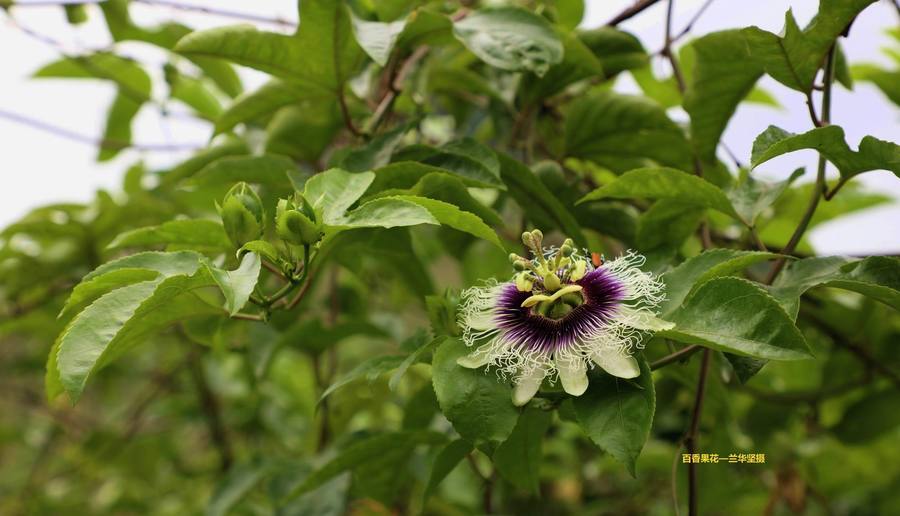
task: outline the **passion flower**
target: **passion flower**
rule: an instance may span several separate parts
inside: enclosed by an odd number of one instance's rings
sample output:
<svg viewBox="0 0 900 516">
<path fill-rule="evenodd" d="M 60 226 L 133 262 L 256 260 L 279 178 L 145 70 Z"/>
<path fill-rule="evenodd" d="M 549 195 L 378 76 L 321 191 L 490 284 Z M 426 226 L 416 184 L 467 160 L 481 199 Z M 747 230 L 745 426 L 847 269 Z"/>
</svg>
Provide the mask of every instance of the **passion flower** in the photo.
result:
<svg viewBox="0 0 900 516">
<path fill-rule="evenodd" d="M 664 299 L 662 283 L 652 274 L 640 270 L 645 258 L 631 251 L 609 262 L 593 261 L 589 255 L 576 249 L 570 238 L 558 248 L 542 248 L 543 235 L 539 230 L 523 233 L 523 242 L 533 255 L 530 260 L 514 254 L 509 256 L 517 273 L 506 283 L 491 281 L 463 292 L 459 318 L 465 344 L 477 349 L 457 361 L 461 366 L 472 368 L 486 366 L 495 368 L 501 377 L 513 377 L 513 403 L 518 406 L 526 404 L 538 391 L 545 380 L 552 384 L 559 380 L 567 393 L 579 397 L 588 387 L 587 371 L 596 365 L 608 373 L 621 378 L 633 378 L 640 375 L 639 363 L 632 355 L 648 332 L 671 328 L 672 324 L 657 318 L 656 306 Z"/>
</svg>

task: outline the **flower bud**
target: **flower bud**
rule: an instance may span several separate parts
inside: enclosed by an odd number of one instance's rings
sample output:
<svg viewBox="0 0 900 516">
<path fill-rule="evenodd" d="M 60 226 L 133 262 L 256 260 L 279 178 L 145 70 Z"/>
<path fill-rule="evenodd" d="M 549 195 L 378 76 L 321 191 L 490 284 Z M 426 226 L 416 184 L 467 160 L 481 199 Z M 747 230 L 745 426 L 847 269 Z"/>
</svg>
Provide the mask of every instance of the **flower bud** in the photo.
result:
<svg viewBox="0 0 900 516">
<path fill-rule="evenodd" d="M 261 200 L 254 190 L 247 183 L 239 182 L 232 187 L 226 194 L 223 200 L 222 205 L 218 207 L 225 231 L 233 245 L 240 247 L 247 242 L 259 239 L 265 231 L 265 218 Z"/>
<path fill-rule="evenodd" d="M 299 245 L 311 245 L 317 243 L 323 237 L 322 224 L 320 218 L 302 195 L 297 194 L 298 199 L 293 200 L 285 199 L 279 200 L 276 211 L 276 230 L 280 238 L 288 242 Z"/>
</svg>

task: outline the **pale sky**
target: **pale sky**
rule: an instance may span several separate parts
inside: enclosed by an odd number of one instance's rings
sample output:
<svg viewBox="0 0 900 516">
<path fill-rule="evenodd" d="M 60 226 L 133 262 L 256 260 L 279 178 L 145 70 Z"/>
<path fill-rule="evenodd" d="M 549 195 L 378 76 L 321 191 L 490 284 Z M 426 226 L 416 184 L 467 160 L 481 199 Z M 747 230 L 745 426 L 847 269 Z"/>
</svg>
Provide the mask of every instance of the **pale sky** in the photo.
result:
<svg viewBox="0 0 900 516">
<path fill-rule="evenodd" d="M 0 226 L 5 226 L 34 207 L 53 202 L 90 200 L 97 189 L 118 191 L 125 168 L 142 158 L 150 167 L 162 167 L 184 159 L 189 153 L 141 153 L 130 149 L 104 165 L 95 162 L 96 148 L 0 118 L 0 167 L 4 180 L 0 193 Z M 92 137 L 101 135 L 106 110 L 114 93 L 113 87 L 100 81 L 28 79 L 37 68 L 59 58 L 59 49 L 28 35 L 10 22 L 8 15 L 0 13 L 0 111 L 16 113 Z M 892 203 L 821 225 L 809 235 L 814 246 L 821 254 L 857 254 L 900 253 L 900 179 L 885 170 L 865 173 L 853 181 L 897 199 Z M 852 148 L 867 134 L 891 141 L 900 141 L 900 111 L 868 83 L 857 83 L 852 93 L 838 86 L 834 95 L 833 122 L 844 127 Z M 782 111 L 757 105 L 741 106 L 724 135 L 724 143 L 746 163 L 753 139 L 771 123 L 795 133 L 811 129 L 802 95 L 767 79 L 759 83 L 786 107 Z M 802 26 L 814 15 L 818 2 L 811 0 L 780 2 L 748 2 L 744 0 L 715 0 L 694 26 L 693 35 L 754 24 L 777 33 L 783 25 L 784 10 L 791 8 Z M 69 26 L 60 7 L 13 7 L 16 23 L 61 42 L 65 52 L 74 54 L 108 45 L 111 41 L 97 7 L 89 6 L 90 22 L 78 27 Z M 850 63 L 869 62 L 891 64 L 879 49 L 892 43 L 883 31 L 898 24 L 898 16 L 889 2 L 882 0 L 862 13 L 843 46 Z M 210 125 L 180 116 L 161 117 L 156 109 L 144 107 L 135 123 L 133 141 L 144 144 L 177 143 L 203 145 L 211 133 Z M 138 24 L 149 24 L 174 19 L 197 29 L 240 22 L 239 20 L 157 6 L 134 4 L 131 11 Z M 296 20 L 296 0 L 184 0 L 184 4 L 204 6 Z M 620 26 L 638 35 L 650 51 L 661 47 L 665 1 Z M 765 163 L 754 173 L 768 178 L 784 177 L 797 166 L 807 166 L 807 178 L 813 178 L 816 158 L 814 151 L 803 151 Z M 119 52 L 158 66 L 148 66 L 156 84 L 155 98 L 162 98 L 161 66 L 166 56 L 159 50 L 139 42 L 116 45 Z M 634 1 L 630 0 L 588 0 L 584 27 L 599 26 Z M 702 4 L 703 0 L 677 0 L 674 28 L 678 32 Z M 247 89 L 253 89 L 264 81 L 266 77 L 251 70 L 240 70 Z M 629 76 L 616 83 L 618 91 L 633 92 L 636 88 Z M 684 121 L 685 114 L 675 109 L 672 117 Z M 664 62 L 653 63 L 657 70 L 666 70 Z M 187 109 L 176 105 L 173 112 Z M 262 26 L 273 31 L 279 27 Z"/>
</svg>

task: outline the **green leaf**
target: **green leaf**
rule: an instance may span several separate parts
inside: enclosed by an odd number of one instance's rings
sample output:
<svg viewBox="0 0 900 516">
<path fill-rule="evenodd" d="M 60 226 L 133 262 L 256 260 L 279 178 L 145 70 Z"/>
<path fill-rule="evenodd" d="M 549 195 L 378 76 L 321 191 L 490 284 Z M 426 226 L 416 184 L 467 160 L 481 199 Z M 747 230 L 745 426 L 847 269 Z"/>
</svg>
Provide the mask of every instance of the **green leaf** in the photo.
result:
<svg viewBox="0 0 900 516">
<path fill-rule="evenodd" d="M 374 22 L 361 19 L 354 15 L 351 10 L 350 14 L 352 23 L 352 27 L 356 40 L 369 57 L 379 65 L 384 68 L 399 37 L 406 25 L 406 19 L 392 22 Z"/>
<path fill-rule="evenodd" d="M 123 268 L 110 271 L 104 274 L 83 281 L 74 287 L 58 317 L 64 319 L 79 312 L 86 306 L 107 292 L 132 284 L 156 279 L 160 273 L 151 269 L 137 268 Z"/>
<path fill-rule="evenodd" d="M 173 66 L 166 66 L 165 71 L 165 77 L 168 84 L 170 97 L 182 102 L 191 108 L 201 117 L 211 120 L 216 120 L 223 110 L 221 103 L 213 90 L 211 82 L 181 73 Z"/>
<path fill-rule="evenodd" d="M 600 27 L 578 32 L 578 37 L 594 54 L 601 62 L 606 77 L 611 78 L 623 71 L 643 67 L 648 61 L 648 56 L 640 40 L 630 33 L 611 27 Z"/>
<path fill-rule="evenodd" d="M 442 201 L 413 195 L 398 195 L 380 199 L 397 199 L 412 202 L 423 207 L 441 224 L 458 230 L 488 241 L 504 250 L 506 250 L 496 233 L 477 216 L 471 213 L 464 211 L 453 205 Z"/>
<path fill-rule="evenodd" d="M 229 131 L 239 124 L 257 121 L 271 115 L 283 107 L 298 103 L 305 100 L 328 99 L 333 96 L 329 93 L 310 87 L 303 87 L 280 80 L 274 79 L 264 84 L 255 91 L 245 93 L 236 99 L 216 120 L 214 134 L 221 134 Z"/>
<path fill-rule="evenodd" d="M 107 114 L 102 140 L 98 152 L 97 161 L 108 161 L 117 155 L 122 150 L 126 148 L 131 144 L 132 130 L 132 122 L 143 105 L 120 90 L 115 96 Z"/>
<path fill-rule="evenodd" d="M 543 218 L 552 222 L 567 236 L 573 238 L 579 246 L 586 246 L 587 242 L 576 219 L 552 192 L 548 190 L 536 175 L 526 166 L 520 162 L 504 154 L 500 154 L 501 173 L 503 180 L 509 188 L 510 193 L 516 200 L 518 204 L 530 214 L 535 211 Z"/>
<path fill-rule="evenodd" d="M 492 225 L 502 226 L 503 221 L 495 211 L 474 198 L 462 181 L 452 175 L 441 172 L 432 172 L 422 176 L 407 192 L 421 197 L 426 197 L 449 203 L 458 207 L 462 210 L 475 214 L 486 223 Z"/>
<path fill-rule="evenodd" d="M 371 384 L 381 376 L 397 368 L 404 362 L 407 357 L 396 355 L 382 355 L 370 359 L 362 363 L 330 385 L 322 394 L 319 399 L 319 403 L 334 392 L 347 385 L 357 380 L 365 379 Z"/>
<path fill-rule="evenodd" d="M 561 92 L 570 85 L 591 77 L 603 77 L 604 69 L 600 59 L 573 33 L 563 35 L 564 57 L 560 63 L 553 66 L 541 77 L 534 75 L 526 75 L 522 80 L 521 93 L 523 105 L 531 105 Z"/>
<path fill-rule="evenodd" d="M 213 282 L 203 273 L 192 276 L 180 275 L 136 283 L 116 289 L 100 297 L 75 317 L 58 337 L 58 351 L 55 358 L 59 381 L 73 402 L 77 402 L 91 376 L 130 349 L 145 340 L 147 336 L 177 320 L 181 320 L 194 316 L 221 313 L 219 309 L 198 301 L 192 292 L 199 288 L 210 286 Z"/>
<path fill-rule="evenodd" d="M 229 250 L 232 246 L 220 222 L 211 220 L 200 219 L 170 220 L 157 226 L 151 226 L 132 230 L 119 234 L 106 248 L 115 249 L 128 247 L 164 245 L 185 248 L 198 248 L 218 250 Z"/>
<path fill-rule="evenodd" d="M 335 0 L 312 0 L 300 2 L 300 25 L 296 34 L 291 36 L 261 31 L 250 25 L 220 27 L 192 33 L 180 40 L 173 50 L 190 57 L 202 56 L 221 58 L 327 92 L 336 93 L 354 73 L 361 62 L 361 51 L 353 39 L 349 16 L 342 1 Z"/>
<path fill-rule="evenodd" d="M 862 444 L 877 438 L 893 430 L 900 425 L 900 393 L 895 389 L 885 389 L 861 399 L 848 407 L 839 423 L 833 427 L 832 431 L 838 439 L 845 443 L 854 444 Z"/>
<path fill-rule="evenodd" d="M 166 277 L 178 275 L 192 275 L 197 269 L 199 263 L 202 259 L 202 255 L 191 251 L 165 252 L 147 251 L 126 256 L 103 264 L 84 276 L 83 283 L 113 271 L 124 269 L 144 269 L 154 271 Z"/>
<path fill-rule="evenodd" d="M 465 439 L 472 442 L 484 441 L 505 441 L 515 428 L 518 412 L 512 403 L 510 387 L 494 375 L 481 370 L 468 369 L 458 365 L 456 360 L 472 351 L 457 339 L 448 339 L 438 349 L 432 362 L 432 379 L 434 388 L 441 410 L 457 431 Z"/>
<path fill-rule="evenodd" d="M 500 178 L 500 165 L 496 154 L 488 147 L 471 138 L 464 138 L 445 144 L 438 148 L 422 145 L 414 145 L 403 148 L 392 157 L 394 162 L 413 161 L 440 168 L 451 172 L 473 186 L 491 187 L 504 189 L 504 185 Z"/>
<path fill-rule="evenodd" d="M 648 437 L 655 412 L 656 399 L 651 370 L 642 356 L 636 355 L 641 369 L 641 375 L 633 381 L 623 380 L 607 374 L 598 375 L 591 378 L 588 390 L 580 397 L 574 398 L 573 403 L 578 423 L 592 441 L 603 450 L 610 454 L 625 465 L 632 476 L 635 476 L 635 463 Z"/>
<path fill-rule="evenodd" d="M 497 447 L 492 457 L 492 461 L 502 477 L 518 488 L 535 494 L 539 493 L 540 471 L 542 460 L 541 449 L 545 434 L 550 424 L 552 416 L 551 412 L 532 407 L 527 407 L 520 416 L 514 429 L 508 438 Z"/>
<path fill-rule="evenodd" d="M 713 209 L 741 220 L 728 198 L 720 188 L 697 176 L 671 168 L 650 167 L 627 172 L 611 182 L 591 192 L 578 201 L 579 203 L 607 198 L 627 199 L 631 198 L 672 199 L 682 203 Z"/>
<path fill-rule="evenodd" d="M 106 52 L 99 52 L 91 55 L 67 57 L 44 66 L 33 74 L 35 78 L 79 78 L 100 79 L 112 81 L 134 101 L 142 102 L 150 99 L 152 86 L 150 77 L 138 62 Z"/>
<path fill-rule="evenodd" d="M 697 344 L 715 349 L 756 358 L 779 360 L 791 360 L 811 358 L 811 354 L 804 337 L 780 304 L 758 285 L 746 280 L 732 277 L 713 278 L 703 284 L 686 300 L 682 307 L 671 313 L 667 318 L 676 324 L 675 329 L 658 332 L 659 336 L 690 344 Z"/>
<path fill-rule="evenodd" d="M 846 144 L 843 128 L 836 126 L 828 126 L 814 129 L 803 134 L 793 134 L 774 126 L 770 126 L 754 140 L 752 152 L 751 165 L 755 167 L 773 158 L 791 152 L 803 149 L 815 149 L 837 168 L 841 177 L 841 182 L 845 182 L 854 176 L 867 171 L 880 169 L 889 170 L 900 178 L 900 146 L 892 142 L 880 140 L 871 136 L 866 136 L 861 140 L 858 151 L 854 151 Z"/>
<path fill-rule="evenodd" d="M 213 266 L 207 262 L 205 266 L 225 297 L 225 308 L 231 316 L 240 311 L 246 304 L 257 283 L 261 267 L 260 257 L 256 253 L 248 252 L 242 256 L 240 265 L 234 271 L 223 270 Z"/>
<path fill-rule="evenodd" d="M 531 71 L 541 77 L 551 66 L 562 61 L 564 52 L 563 45 L 550 23 L 544 18 L 529 11 L 515 7 L 500 7 L 478 10 L 468 14 L 461 20 L 454 22 L 453 35 L 478 57 L 490 65 L 507 71 Z"/>
<path fill-rule="evenodd" d="M 346 210 L 364 194 L 376 176 L 372 172 L 352 173 L 337 169 L 331 169 L 313 176 L 305 184 L 303 195 L 315 208 L 323 210 L 323 218 L 326 224 L 335 224 L 342 219 Z"/>
<path fill-rule="evenodd" d="M 211 163 L 223 157 L 228 156 L 246 155 L 250 153 L 247 144 L 243 140 L 235 139 L 229 139 L 221 144 L 205 148 L 197 152 L 195 155 L 176 166 L 166 174 L 162 176 L 162 183 L 165 185 L 171 185 L 176 184 L 192 176 Z"/>
<path fill-rule="evenodd" d="M 692 168 L 692 158 L 689 145 L 681 128 L 667 116 L 665 110 L 653 101 L 640 97 L 605 92 L 588 96 L 572 103 L 567 109 L 565 132 L 566 156 L 586 159 L 617 172 L 643 167 L 658 165 L 688 170 Z"/>
<path fill-rule="evenodd" d="M 357 468 L 382 456 L 386 451 L 411 450 L 420 445 L 433 445 L 440 444 L 446 441 L 446 437 L 442 434 L 428 431 L 400 431 L 376 436 L 351 444 L 344 449 L 333 459 L 309 476 L 287 496 L 288 500 L 295 498 L 321 485 L 327 481 L 343 472 Z"/>
<path fill-rule="evenodd" d="M 648 254 L 659 253 L 665 256 L 673 256 L 690 237 L 694 235 L 705 213 L 705 209 L 694 205 L 682 203 L 676 198 L 658 200 L 638 217 L 634 241 L 639 249 Z M 606 203 L 597 203 L 601 206 Z"/>
<path fill-rule="evenodd" d="M 363 172 L 379 168 L 388 164 L 394 151 L 408 131 L 412 128 L 412 124 L 402 124 L 397 127 L 375 136 L 363 147 L 350 151 L 341 162 L 341 168 L 353 172 Z"/>
<path fill-rule="evenodd" d="M 689 295 L 706 282 L 714 278 L 733 275 L 742 271 L 751 265 L 764 261 L 779 258 L 778 254 L 762 252 L 742 251 L 727 249 L 713 249 L 684 261 L 678 266 L 659 277 L 665 285 L 666 297 L 660 307 L 661 316 L 666 317 L 675 311 Z"/>
<path fill-rule="evenodd" d="M 804 174 L 804 168 L 798 168 L 785 180 L 777 182 L 769 182 L 756 180 L 748 172 L 728 193 L 728 197 L 735 210 L 748 225 L 752 227 L 756 225 L 756 220 L 760 214 L 774 204 L 793 182 Z"/>
<path fill-rule="evenodd" d="M 892 101 L 895 105 L 900 106 L 900 69 L 891 70 L 887 70 L 872 64 L 867 64 L 866 63 L 853 65 L 850 69 L 853 77 L 858 80 L 870 82 L 879 88 L 886 97 Z"/>
<path fill-rule="evenodd" d="M 408 356 L 400 363 L 395 372 L 391 377 L 389 381 L 389 387 L 391 391 L 396 391 L 402 378 L 411 366 L 423 360 L 425 356 L 443 343 L 446 337 L 440 336 L 420 346 Z"/>
<path fill-rule="evenodd" d="M 205 512 L 206 516 L 226 516 L 237 505 L 272 472 L 271 465 L 257 461 L 234 466 L 218 484 L 209 501 Z"/>
<path fill-rule="evenodd" d="M 766 73 L 786 86 L 802 92 L 811 91 L 816 74 L 837 37 L 842 34 L 858 14 L 876 0 L 821 0 L 818 12 L 812 22 L 804 30 L 800 29 L 790 9 L 786 12 L 783 37 L 756 27 L 750 27 L 742 30 L 753 62 L 765 69 Z"/>
<path fill-rule="evenodd" d="M 468 441 L 464 439 L 457 439 L 445 445 L 437 455 L 432 466 L 424 492 L 423 497 L 423 503 L 427 502 L 440 484 L 452 471 L 473 449 L 473 445 Z"/>
<path fill-rule="evenodd" d="M 197 187 L 203 187 L 217 185 L 230 185 L 242 181 L 250 183 L 264 185 L 279 189 L 290 189 L 292 184 L 290 179 L 292 175 L 298 174 L 298 168 L 290 158 L 278 155 L 267 154 L 260 156 L 227 156 L 216 160 L 203 167 L 186 181 L 185 185 Z"/>
<path fill-rule="evenodd" d="M 761 68 L 752 65 L 749 59 L 749 52 L 740 30 L 728 30 L 704 35 L 691 43 L 695 57 L 695 64 L 690 82 L 685 93 L 684 106 L 691 118 L 691 140 L 701 162 L 705 164 L 712 164 L 716 162 L 716 150 L 722 134 L 740 102 L 747 97 L 762 73 Z"/>
<path fill-rule="evenodd" d="M 880 301 L 900 311 L 900 259 L 892 257 L 874 256 L 857 261 L 853 261 L 840 257 L 815 257 L 796 261 L 784 269 L 770 288 L 771 292 L 787 311 L 796 318 L 799 308 L 799 298 L 809 289 L 820 286 L 833 287 L 853 291 Z"/>
<path fill-rule="evenodd" d="M 388 198 L 380 198 L 367 202 L 335 221 L 330 225 L 341 228 L 355 228 L 378 227 L 388 228 L 428 224 L 440 225 L 439 221 L 421 203 L 403 199 L 386 197 Z M 444 215 L 451 215 L 445 212 Z M 441 201 L 433 201 L 437 203 Z"/>
<path fill-rule="evenodd" d="M 303 100 L 302 102 L 284 107 L 274 114 L 266 127 L 266 139 L 264 149 L 268 154 L 282 154 L 293 158 L 298 161 L 317 162 L 322 158 L 322 154 L 333 141 L 338 132 L 344 127 L 337 105 L 332 101 Z"/>
</svg>

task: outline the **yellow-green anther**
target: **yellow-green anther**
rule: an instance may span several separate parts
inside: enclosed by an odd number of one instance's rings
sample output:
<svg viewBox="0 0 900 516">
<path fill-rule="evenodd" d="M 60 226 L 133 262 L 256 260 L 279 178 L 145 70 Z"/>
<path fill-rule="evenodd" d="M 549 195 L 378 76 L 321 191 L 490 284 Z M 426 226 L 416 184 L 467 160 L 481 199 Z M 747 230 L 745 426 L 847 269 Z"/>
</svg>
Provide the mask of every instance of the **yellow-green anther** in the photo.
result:
<svg viewBox="0 0 900 516">
<path fill-rule="evenodd" d="M 582 287 L 579 285 L 567 285 L 567 286 L 559 290 L 552 295 L 537 294 L 531 296 L 522 302 L 521 306 L 527 308 L 535 305 L 541 302 L 551 302 L 555 301 L 561 297 L 572 293 L 581 291 Z"/>
<path fill-rule="evenodd" d="M 543 280 L 544 288 L 549 291 L 555 291 L 559 289 L 561 285 L 561 282 L 559 278 L 554 272 L 549 272 L 543 276 Z"/>
<path fill-rule="evenodd" d="M 570 270 L 569 280 L 573 281 L 577 281 L 583 278 L 585 274 L 586 270 L 586 261 L 582 260 L 576 260 Z"/>
<path fill-rule="evenodd" d="M 529 263 L 523 259 L 524 260 L 517 261 L 512 264 L 514 269 L 517 271 L 524 271 L 528 269 L 529 267 Z"/>
<path fill-rule="evenodd" d="M 563 257 L 567 257 L 571 256 L 574 252 L 574 248 L 567 244 L 564 244 L 560 249 L 560 253 Z"/>
<path fill-rule="evenodd" d="M 516 276 L 516 286 L 519 291 L 523 292 L 527 292 L 532 290 L 533 286 L 533 280 L 528 272 L 522 272 Z"/>
<path fill-rule="evenodd" d="M 535 248 L 535 243 L 533 234 L 530 232 L 523 232 L 521 238 L 524 245 L 533 251 Z"/>
</svg>

